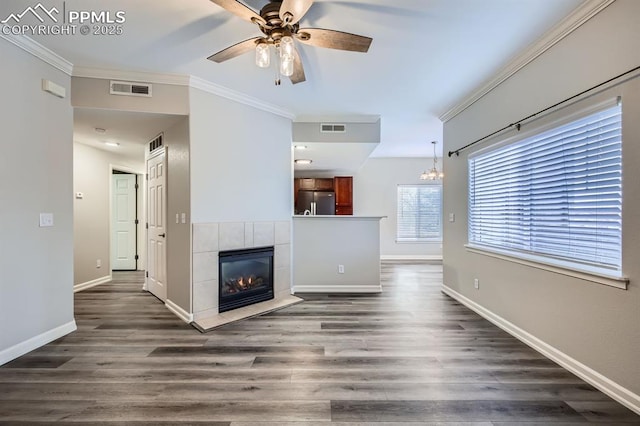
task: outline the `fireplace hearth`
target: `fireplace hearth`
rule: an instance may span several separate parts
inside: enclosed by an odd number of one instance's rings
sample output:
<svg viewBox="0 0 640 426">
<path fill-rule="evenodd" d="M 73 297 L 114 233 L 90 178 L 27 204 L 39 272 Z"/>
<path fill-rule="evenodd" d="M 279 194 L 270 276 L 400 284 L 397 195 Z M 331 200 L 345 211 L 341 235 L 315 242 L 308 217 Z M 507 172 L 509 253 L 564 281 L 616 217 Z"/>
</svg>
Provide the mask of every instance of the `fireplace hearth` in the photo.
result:
<svg viewBox="0 0 640 426">
<path fill-rule="evenodd" d="M 274 247 L 262 247 L 238 250 L 223 251 L 219 253 L 219 312 L 224 312 L 264 301 L 273 299 L 274 295 L 273 286 L 273 267 Z"/>
</svg>

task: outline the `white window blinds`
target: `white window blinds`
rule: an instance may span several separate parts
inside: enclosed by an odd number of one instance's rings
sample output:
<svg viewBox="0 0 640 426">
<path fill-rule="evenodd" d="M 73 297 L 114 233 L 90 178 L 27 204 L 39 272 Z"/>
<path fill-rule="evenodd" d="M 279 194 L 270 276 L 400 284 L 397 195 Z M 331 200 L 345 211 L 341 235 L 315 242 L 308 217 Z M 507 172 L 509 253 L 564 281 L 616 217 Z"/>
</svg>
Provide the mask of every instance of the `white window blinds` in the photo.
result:
<svg viewBox="0 0 640 426">
<path fill-rule="evenodd" d="M 473 246 L 484 246 L 559 259 L 576 264 L 584 264 L 619 272 L 621 268 L 622 174 L 621 106 L 614 106 L 521 141 L 469 158 L 469 243 Z"/>
<path fill-rule="evenodd" d="M 442 226 L 441 222 L 442 212 L 441 208 L 442 200 L 442 189 L 441 185 L 398 185 L 397 212 L 397 241 L 402 242 L 439 241 L 442 239 Z"/>
</svg>

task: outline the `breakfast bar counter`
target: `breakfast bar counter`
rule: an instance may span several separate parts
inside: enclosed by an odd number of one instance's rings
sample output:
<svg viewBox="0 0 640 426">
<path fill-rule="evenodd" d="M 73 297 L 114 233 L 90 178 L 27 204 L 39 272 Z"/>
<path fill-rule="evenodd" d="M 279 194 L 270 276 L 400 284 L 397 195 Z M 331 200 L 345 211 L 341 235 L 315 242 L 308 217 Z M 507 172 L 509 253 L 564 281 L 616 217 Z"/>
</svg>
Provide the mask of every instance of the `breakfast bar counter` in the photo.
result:
<svg viewBox="0 0 640 426">
<path fill-rule="evenodd" d="M 380 274 L 380 221 L 385 216 L 357 216 L 311 215 L 303 216 L 295 215 L 293 219 L 293 255 L 293 293 L 381 293 Z"/>
</svg>

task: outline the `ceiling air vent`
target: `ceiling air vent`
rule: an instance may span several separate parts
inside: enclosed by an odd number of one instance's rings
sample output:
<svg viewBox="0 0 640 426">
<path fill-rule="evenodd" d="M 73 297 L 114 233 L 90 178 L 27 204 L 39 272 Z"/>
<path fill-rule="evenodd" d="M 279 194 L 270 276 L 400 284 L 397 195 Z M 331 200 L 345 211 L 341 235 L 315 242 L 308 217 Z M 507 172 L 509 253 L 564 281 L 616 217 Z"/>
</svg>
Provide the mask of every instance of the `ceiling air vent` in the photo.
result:
<svg viewBox="0 0 640 426">
<path fill-rule="evenodd" d="M 154 139 L 149 143 L 149 153 L 151 153 L 160 148 L 163 146 L 163 134 L 160 134 Z"/>
<path fill-rule="evenodd" d="M 137 96 L 148 97 L 152 97 L 152 85 L 147 83 L 141 83 L 118 81 L 110 81 L 110 94 L 114 95 Z"/>
<path fill-rule="evenodd" d="M 346 125 L 344 124 L 335 124 L 321 123 L 321 127 L 320 129 L 321 133 L 345 133 L 346 131 Z"/>
</svg>

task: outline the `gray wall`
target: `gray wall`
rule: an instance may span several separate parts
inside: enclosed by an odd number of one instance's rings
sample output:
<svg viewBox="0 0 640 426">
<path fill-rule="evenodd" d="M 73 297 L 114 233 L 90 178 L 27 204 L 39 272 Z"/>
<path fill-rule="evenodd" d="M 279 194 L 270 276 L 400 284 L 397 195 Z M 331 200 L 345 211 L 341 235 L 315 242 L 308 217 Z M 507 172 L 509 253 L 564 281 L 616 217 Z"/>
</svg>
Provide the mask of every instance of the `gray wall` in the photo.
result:
<svg viewBox="0 0 640 426">
<path fill-rule="evenodd" d="M 293 218 L 293 285 L 295 292 L 302 293 L 308 292 L 337 293 L 381 292 L 380 279 L 379 218 L 357 218 L 349 216 L 315 217 L 306 216 Z M 344 265 L 344 273 L 339 273 L 338 266 Z"/>
<path fill-rule="evenodd" d="M 110 195 L 112 166 L 117 169 L 125 169 L 145 174 L 144 161 L 135 161 L 98 149 L 74 142 L 73 147 L 74 193 L 83 192 L 83 199 L 74 199 L 74 284 L 81 284 L 111 275 L 110 254 Z M 138 254 L 144 260 L 144 247 L 138 245 Z M 97 258 L 101 260 L 102 266 L 97 269 L 96 262 Z M 144 269 L 139 260 L 138 265 L 139 269 Z M 139 218 L 144 222 L 144 217 L 139 214 Z M 143 189 L 139 189 L 139 200 Z M 144 237 L 140 241 L 144 244 Z"/>
<path fill-rule="evenodd" d="M 587 101 L 583 105 L 621 94 L 623 98 L 623 181 L 624 195 L 623 218 L 623 271 L 631 280 L 627 291 L 468 252 L 464 248 L 467 238 L 467 156 L 472 150 L 445 161 L 444 214 L 455 213 L 458 220 L 454 223 L 445 222 L 444 257 L 444 283 L 473 301 L 634 393 L 640 395 L 640 369 L 638 365 L 640 350 L 640 264 L 637 257 L 640 252 L 640 170 L 637 166 L 640 156 L 640 80 L 636 79 Z M 640 64 L 640 27 L 636 24 L 640 13 L 640 2 L 633 0 L 618 0 L 465 111 L 444 125 L 445 151 L 458 148 L 497 129 L 632 68 Z M 473 280 L 480 278 L 480 290 L 473 289 Z"/>
<path fill-rule="evenodd" d="M 369 158 L 354 176 L 353 194 L 354 198 L 354 215 L 369 215 L 388 216 L 380 223 L 380 253 L 381 257 L 393 258 L 397 257 L 414 258 L 442 258 L 442 242 L 422 243 L 396 243 L 397 221 L 397 187 L 401 184 L 425 184 L 419 178 L 420 174 L 433 164 L 431 158 Z"/>
<path fill-rule="evenodd" d="M 164 131 L 164 142 L 167 147 L 167 176 L 168 180 L 167 189 L 167 279 L 167 298 L 188 312 L 191 312 L 191 234 L 190 185 L 189 142 L 189 117 L 185 117 L 176 124 Z M 186 223 L 182 223 L 182 213 L 186 214 Z M 178 214 L 180 223 L 176 223 L 176 214 Z"/>
<path fill-rule="evenodd" d="M 70 77 L 0 38 L 0 56 L 3 60 L 1 85 L 3 101 L 0 105 L 0 127 L 2 131 L 2 141 L 0 198 L 2 205 L 0 214 L 0 364 L 20 355 L 25 350 L 30 350 L 75 329 L 73 317 L 73 269 L 72 138 L 73 112 L 68 98 L 60 99 L 41 90 L 41 78 L 49 79 L 69 90 Z M 54 213 L 54 227 L 39 228 L 39 216 L 41 212 Z"/>
<path fill-rule="evenodd" d="M 291 120 L 196 89 L 190 88 L 191 191 L 192 223 L 222 222 L 281 221 L 291 219 L 292 209 L 292 181 Z"/>
</svg>

